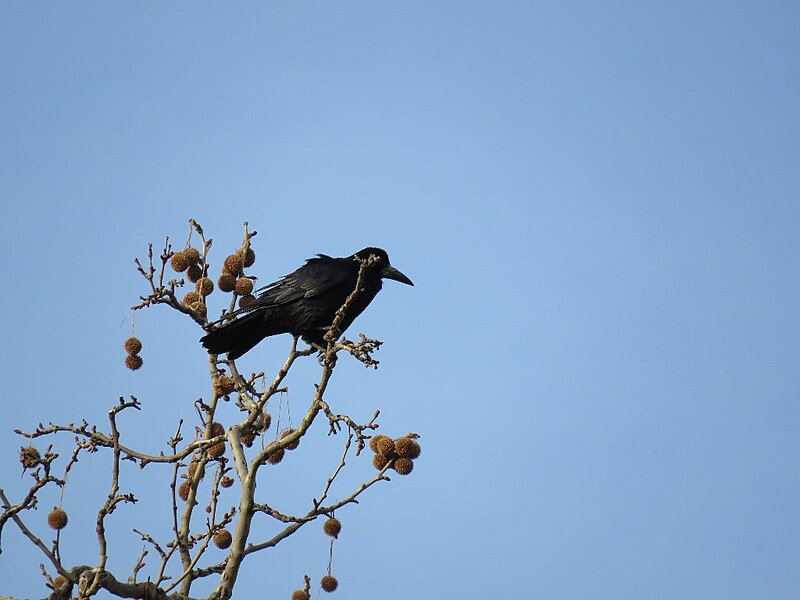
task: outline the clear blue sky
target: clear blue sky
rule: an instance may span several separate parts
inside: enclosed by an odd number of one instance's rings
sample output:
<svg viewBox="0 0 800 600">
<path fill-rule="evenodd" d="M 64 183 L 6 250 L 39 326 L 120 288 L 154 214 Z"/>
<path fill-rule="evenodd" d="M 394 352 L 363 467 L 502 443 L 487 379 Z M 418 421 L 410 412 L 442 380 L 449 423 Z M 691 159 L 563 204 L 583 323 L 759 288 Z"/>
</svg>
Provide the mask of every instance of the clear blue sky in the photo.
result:
<svg viewBox="0 0 800 600">
<path fill-rule="evenodd" d="M 388 285 L 353 328 L 386 341 L 378 373 L 343 364 L 328 399 L 362 419 L 380 407 L 385 433 L 420 432 L 424 452 L 413 475 L 395 480 L 339 514 L 344 524 L 333 564 L 342 598 L 737 599 L 800 597 L 800 411 L 798 241 L 800 222 L 800 8 L 793 2 L 584 2 L 52 3 L 8 1 L 0 6 L 0 190 L 3 206 L 3 404 L 0 485 L 18 498 L 23 486 L 15 456 L 21 442 L 10 430 L 48 420 L 104 422 L 107 409 L 120 395 L 137 394 L 145 409 L 123 420 L 123 431 L 156 452 L 208 385 L 198 328 L 162 307 L 136 317 L 146 368 L 134 374 L 123 369 L 121 343 L 130 330 L 128 309 L 145 289 L 131 262 L 165 234 L 183 242 L 189 216 L 199 220 L 214 238 L 218 261 L 239 242 L 245 218 L 257 231 L 258 275 L 271 281 L 318 252 L 344 256 L 366 245 L 380 245 L 417 286 Z M 314 524 L 279 548 L 246 563 L 237 596 L 287 598 L 305 574 L 324 574 L 327 542 Z M 93 515 L 108 491 L 108 456 L 83 457 L 64 498 L 72 519 L 63 539 L 68 563 L 93 561 Z M 268 473 L 260 491 L 287 509 L 318 492 L 338 449 L 319 426 L 302 450 Z M 126 576 L 142 547 L 131 527 L 160 531 L 155 515 L 165 508 L 157 471 L 126 470 L 122 483 L 142 497 L 141 509 L 120 508 L 111 519 L 116 538 L 109 566 Z M 41 597 L 38 553 L 9 525 L 0 558 L 1 593 Z M 289 340 L 274 338 L 246 357 L 245 368 L 273 371 Z M 298 375 L 286 400 L 296 417 L 306 404 L 311 382 Z M 32 524 L 40 527 L 56 496 L 45 496 Z M 367 457 L 352 464 L 353 481 L 372 472 Z"/>
</svg>

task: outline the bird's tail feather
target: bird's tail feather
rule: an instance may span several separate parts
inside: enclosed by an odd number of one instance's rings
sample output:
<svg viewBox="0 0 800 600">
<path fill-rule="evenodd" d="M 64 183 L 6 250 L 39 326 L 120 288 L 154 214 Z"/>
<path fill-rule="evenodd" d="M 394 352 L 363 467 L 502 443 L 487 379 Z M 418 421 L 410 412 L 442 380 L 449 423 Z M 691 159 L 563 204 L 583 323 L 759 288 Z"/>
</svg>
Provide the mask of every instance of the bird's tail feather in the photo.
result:
<svg viewBox="0 0 800 600">
<path fill-rule="evenodd" d="M 265 328 L 265 323 L 262 314 L 255 312 L 239 318 L 202 337 L 200 341 L 210 354 L 222 354 L 227 352 L 229 359 L 234 360 L 240 357 L 251 349 L 267 336 L 279 333 Z"/>
</svg>

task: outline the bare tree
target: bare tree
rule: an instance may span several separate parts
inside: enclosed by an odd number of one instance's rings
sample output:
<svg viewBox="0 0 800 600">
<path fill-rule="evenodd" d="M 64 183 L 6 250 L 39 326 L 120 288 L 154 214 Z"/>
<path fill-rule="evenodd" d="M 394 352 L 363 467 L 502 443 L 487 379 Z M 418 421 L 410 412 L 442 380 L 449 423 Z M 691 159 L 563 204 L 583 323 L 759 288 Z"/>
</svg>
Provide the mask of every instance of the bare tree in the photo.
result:
<svg viewBox="0 0 800 600">
<path fill-rule="evenodd" d="M 164 452 L 145 451 L 123 437 L 118 424 L 119 414 L 142 407 L 137 397 L 121 398 L 108 412 L 107 430 L 88 422 L 39 425 L 31 431 L 14 430 L 27 440 L 19 458 L 32 483 L 24 497 L 12 502 L 1 488 L 0 533 L 10 521 L 47 557 L 41 571 L 51 599 L 90 598 L 102 590 L 121 598 L 189 600 L 193 585 L 199 580 L 215 582 L 208 599 L 230 599 L 246 557 L 276 546 L 312 521 L 324 519 L 323 531 L 331 537 L 331 555 L 342 525 L 334 515 L 337 509 L 356 502 L 371 486 L 389 480 L 388 470 L 405 475 L 411 472 L 421 449 L 413 432 L 396 439 L 376 434 L 378 410 L 366 424 L 334 411 L 324 397 L 341 352 L 371 368 L 379 367 L 373 355 L 383 342 L 360 335 L 359 341 L 347 340 L 338 330 L 346 310 L 358 295 L 363 274 L 375 257 L 361 261 L 357 284 L 336 315 L 325 337 L 326 348 L 302 347 L 295 336 L 287 357 L 269 381 L 264 372 L 243 376 L 234 361 L 209 354 L 210 393 L 207 401 L 201 398 L 186 412 L 200 421 L 187 440 L 183 425 L 189 418 L 179 420 Z M 253 277 L 248 273 L 256 258 L 250 241 L 257 234 L 245 225 L 243 246 L 225 259 L 216 286 L 209 276 L 209 254 L 212 244 L 196 221 L 190 219 L 190 233 L 184 249 L 174 253 L 168 239 L 156 260 L 150 243 L 146 262 L 135 259 L 137 269 L 147 282 L 149 290 L 132 308 L 133 312 L 163 304 L 187 316 L 204 329 L 210 328 L 206 298 L 216 288 L 233 294 L 222 316 L 253 301 Z M 65 508 L 59 505 L 48 514 L 48 525 L 57 533 L 50 544 L 36 530 L 44 526 L 31 510 L 36 509 L 40 492 L 53 485 L 61 489 L 61 503 L 70 472 L 83 452 L 112 452 L 111 486 L 96 515 L 97 562 L 92 565 L 72 565 L 61 552 L 60 536 L 69 519 Z M 341 457 L 332 472 L 320 484 L 321 492 L 299 511 L 286 511 L 273 505 L 257 487 L 260 469 L 267 464 L 280 464 L 286 453 L 295 449 L 318 417 L 327 420 L 329 435 L 343 434 Z M 106 534 L 106 522 L 121 504 L 136 504 L 135 485 L 120 480 L 121 461 L 131 461 L 143 468 L 168 468 L 170 485 L 162 491 L 171 502 L 171 519 L 156 532 L 144 525 L 133 529 L 145 545 L 129 576 L 114 575 L 107 567 L 110 540 Z M 269 401 L 288 389 L 284 382 L 293 364 L 308 357 L 319 362 L 319 374 L 305 412 L 297 426 L 280 430 L 273 425 Z M 331 488 L 351 455 L 359 455 L 368 444 L 374 455 L 375 474 L 341 496 L 335 497 Z M 260 514 L 280 524 L 278 533 L 267 539 L 253 539 L 250 526 Z M 127 367 L 136 371 L 142 366 L 141 343 L 133 334 L 125 343 Z M 295 591 L 274 590 L 275 596 L 302 600 L 311 596 L 311 578 L 306 574 Z M 225 428 L 218 420 L 221 406 L 235 406 L 239 422 Z M 225 511 L 221 505 L 221 488 L 235 488 L 239 493 L 238 503 Z M 73 445 L 61 469 L 55 443 L 65 436 Z M 334 591 L 338 584 L 328 563 L 328 573 L 319 581 L 323 591 Z M 222 561 L 210 561 L 206 552 L 211 544 L 228 551 Z M 176 294 L 187 282 L 195 287 L 180 300 Z M 168 265 L 182 276 L 168 280 Z M 198 247 L 192 247 L 193 236 L 199 239 Z M 140 521 L 150 523 L 145 514 Z M 197 510 L 204 501 L 205 511 Z"/>
</svg>

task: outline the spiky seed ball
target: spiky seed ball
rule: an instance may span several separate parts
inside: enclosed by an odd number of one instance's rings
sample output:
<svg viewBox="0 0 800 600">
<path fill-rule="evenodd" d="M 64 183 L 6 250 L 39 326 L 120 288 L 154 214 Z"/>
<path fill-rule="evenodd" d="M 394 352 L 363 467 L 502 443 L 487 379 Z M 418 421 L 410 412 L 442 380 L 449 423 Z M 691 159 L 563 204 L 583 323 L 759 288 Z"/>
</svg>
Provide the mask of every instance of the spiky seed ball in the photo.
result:
<svg viewBox="0 0 800 600">
<path fill-rule="evenodd" d="M 204 318 L 207 314 L 207 307 L 204 302 L 198 301 L 190 305 L 191 310 L 198 314 L 199 316 Z"/>
<path fill-rule="evenodd" d="M 170 264 L 173 270 L 177 272 L 182 272 L 186 270 L 189 266 L 190 262 L 184 251 L 180 251 L 175 253 L 174 253 L 170 260 Z"/>
<path fill-rule="evenodd" d="M 406 458 L 415 459 L 419 457 L 421 450 L 420 445 L 412 438 L 405 436 L 395 440 L 395 450 L 398 456 Z"/>
<path fill-rule="evenodd" d="M 392 467 L 398 474 L 403 475 L 407 475 L 411 473 L 413 469 L 413 461 L 409 458 L 401 457 L 396 458 Z"/>
<path fill-rule="evenodd" d="M 52 584 L 54 589 L 58 590 L 64 586 L 67 582 L 67 580 L 64 576 L 60 575 L 53 580 L 53 584 Z"/>
<path fill-rule="evenodd" d="M 237 280 L 235 276 L 229 273 L 222 273 L 218 279 L 217 284 L 218 288 L 223 292 L 227 293 L 233 291 L 235 288 Z"/>
<path fill-rule="evenodd" d="M 240 436 L 240 440 L 243 445 L 248 448 L 252 447 L 253 443 L 255 439 L 255 434 L 251 433 L 245 433 Z"/>
<path fill-rule="evenodd" d="M 124 347 L 127 353 L 134 355 L 138 355 L 142 348 L 142 343 L 137 337 L 131 337 L 126 339 L 124 343 Z"/>
<path fill-rule="evenodd" d="M 215 533 L 214 538 L 214 543 L 218 548 L 223 549 L 227 549 L 231 544 L 232 540 L 232 536 L 230 532 L 226 529 L 222 529 Z"/>
<path fill-rule="evenodd" d="M 197 291 L 204 297 L 209 295 L 213 292 L 214 288 L 213 282 L 210 278 L 206 277 L 201 277 L 197 282 Z"/>
<path fill-rule="evenodd" d="M 195 472 L 196 472 L 199 465 L 199 461 L 194 460 L 192 461 L 191 461 L 188 467 L 187 474 L 190 479 L 194 477 Z"/>
<path fill-rule="evenodd" d="M 222 424 L 214 421 L 211 425 L 210 430 L 211 435 L 214 437 L 222 435 L 225 433 L 225 429 Z"/>
<path fill-rule="evenodd" d="M 197 263 L 193 263 L 186 269 L 186 276 L 189 281 L 193 283 L 197 283 L 199 279 L 202 279 L 203 273 L 201 268 Z"/>
<path fill-rule="evenodd" d="M 41 457 L 38 449 L 32 446 L 22 447 L 19 455 L 20 461 L 24 469 L 32 468 L 40 462 Z"/>
<path fill-rule="evenodd" d="M 375 454 L 373 458 L 373 464 L 376 469 L 381 470 L 389 463 L 391 459 L 385 457 L 380 454 Z"/>
<path fill-rule="evenodd" d="M 178 491 L 178 496 L 182 501 L 187 501 L 190 493 L 191 485 L 189 481 L 185 481 L 179 486 Z"/>
<path fill-rule="evenodd" d="M 227 395 L 234 391 L 235 387 L 234 381 L 232 377 L 225 375 L 223 375 L 216 378 L 214 382 L 214 388 L 218 395 L 223 396 Z"/>
<path fill-rule="evenodd" d="M 286 450 L 292 450 L 296 449 L 299 445 L 299 439 L 291 443 L 286 446 Z M 281 433 L 280 438 L 282 439 L 293 433 L 294 433 L 295 429 L 286 429 Z"/>
<path fill-rule="evenodd" d="M 183 250 L 183 251 L 189 263 L 197 264 L 200 260 L 200 254 L 199 250 L 193 247 L 189 247 Z"/>
<path fill-rule="evenodd" d="M 239 308 L 246 308 L 251 305 L 256 301 L 256 297 L 252 295 L 248 295 L 240 297 L 239 302 Z"/>
<path fill-rule="evenodd" d="M 248 248 L 244 256 L 243 263 L 244 267 L 249 267 L 253 265 L 255 261 L 256 257 L 255 253 L 252 247 L 248 247 Z"/>
<path fill-rule="evenodd" d="M 382 442 L 380 440 L 389 439 L 387 435 L 378 434 L 370 439 L 369 446 L 372 451 L 378 453 L 378 444 Z"/>
<path fill-rule="evenodd" d="M 223 272 L 230 274 L 234 276 L 238 276 L 242 270 L 242 257 L 238 254 L 233 254 L 226 257 L 223 264 Z"/>
<path fill-rule="evenodd" d="M 183 303 L 187 305 L 191 305 L 201 300 L 200 295 L 195 291 L 190 291 L 183 297 Z"/>
<path fill-rule="evenodd" d="M 247 277 L 241 277 L 236 281 L 235 288 L 236 293 L 242 296 L 250 295 L 253 290 L 253 280 Z"/>
<path fill-rule="evenodd" d="M 376 444 L 377 449 L 377 453 L 386 458 L 390 459 L 394 458 L 395 454 L 395 443 L 391 438 L 385 437 Z"/>
<path fill-rule="evenodd" d="M 223 488 L 229 488 L 233 485 L 234 481 L 233 478 L 229 477 L 230 476 L 226 476 L 221 479 L 220 484 Z"/>
<path fill-rule="evenodd" d="M 282 447 L 274 452 L 268 457 L 267 461 L 271 464 L 276 464 L 280 463 L 284 456 L 285 451 Z"/>
<path fill-rule="evenodd" d="M 272 418 L 269 412 L 264 411 L 262 414 L 262 421 L 260 425 L 260 431 L 266 431 L 271 425 Z"/>
<path fill-rule="evenodd" d="M 337 519 L 332 517 L 325 521 L 323 526 L 324 532 L 328 535 L 334 538 L 338 538 L 338 536 L 341 530 L 341 522 Z"/>
<path fill-rule="evenodd" d="M 214 444 L 207 448 L 207 454 L 209 458 L 214 459 L 218 458 L 224 454 L 225 450 L 225 442 L 220 442 L 215 444 Z"/>
<path fill-rule="evenodd" d="M 125 363 L 126 367 L 131 370 L 137 370 L 143 366 L 143 360 L 140 356 L 131 354 L 126 356 Z"/>
<path fill-rule="evenodd" d="M 293 591 L 292 596 L 292 600 L 310 600 L 310 594 L 304 590 L 298 589 Z"/>
<path fill-rule="evenodd" d="M 326 576 L 322 577 L 321 582 L 321 586 L 324 591 L 328 592 L 332 592 L 336 590 L 338 586 L 338 582 L 336 578 L 327 574 Z"/>
<path fill-rule="evenodd" d="M 59 508 L 54 508 L 49 514 L 47 519 L 50 527 L 55 530 L 60 530 L 67 526 L 68 518 L 67 514 L 63 509 Z"/>
</svg>

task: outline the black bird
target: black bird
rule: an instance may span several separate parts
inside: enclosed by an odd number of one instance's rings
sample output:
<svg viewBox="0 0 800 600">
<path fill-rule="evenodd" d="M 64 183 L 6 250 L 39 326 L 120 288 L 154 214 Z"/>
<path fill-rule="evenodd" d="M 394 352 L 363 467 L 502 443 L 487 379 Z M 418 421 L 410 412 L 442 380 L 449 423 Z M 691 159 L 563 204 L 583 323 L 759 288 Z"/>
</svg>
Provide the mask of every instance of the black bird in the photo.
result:
<svg viewBox="0 0 800 600">
<path fill-rule="evenodd" d="M 200 338 L 203 345 L 211 354 L 228 353 L 229 360 L 239 358 L 266 337 L 284 333 L 301 336 L 309 343 L 325 348 L 324 336 L 334 319 L 336 313 L 355 288 L 361 261 L 374 255 L 378 261 L 364 271 L 361 290 L 348 308 L 338 329 L 343 333 L 367 307 L 382 287 L 382 279 L 386 278 L 413 286 L 412 281 L 398 270 L 391 266 L 387 253 L 383 249 L 368 247 L 347 258 L 335 258 L 322 254 L 307 260 L 304 266 L 259 290 L 259 296 L 253 304 L 232 314 L 244 314 Z"/>
</svg>

